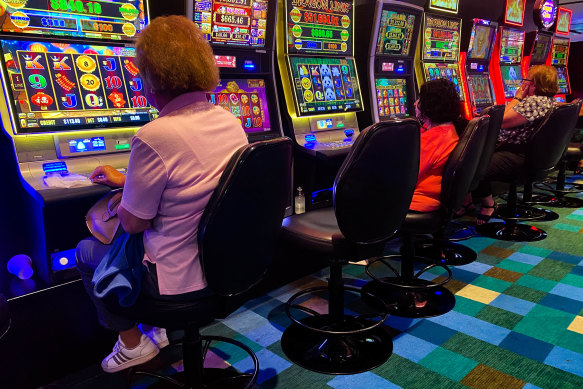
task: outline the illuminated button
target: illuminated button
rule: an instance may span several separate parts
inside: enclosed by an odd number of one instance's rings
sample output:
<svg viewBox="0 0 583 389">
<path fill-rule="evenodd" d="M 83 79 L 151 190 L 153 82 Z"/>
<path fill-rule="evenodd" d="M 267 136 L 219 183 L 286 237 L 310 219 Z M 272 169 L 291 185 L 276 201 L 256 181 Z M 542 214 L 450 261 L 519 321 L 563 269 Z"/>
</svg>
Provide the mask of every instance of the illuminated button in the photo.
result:
<svg viewBox="0 0 583 389">
<path fill-rule="evenodd" d="M 315 142 L 316 140 L 316 139 L 315 135 L 311 134 L 307 135 L 305 135 L 305 141 L 308 142 Z"/>
</svg>

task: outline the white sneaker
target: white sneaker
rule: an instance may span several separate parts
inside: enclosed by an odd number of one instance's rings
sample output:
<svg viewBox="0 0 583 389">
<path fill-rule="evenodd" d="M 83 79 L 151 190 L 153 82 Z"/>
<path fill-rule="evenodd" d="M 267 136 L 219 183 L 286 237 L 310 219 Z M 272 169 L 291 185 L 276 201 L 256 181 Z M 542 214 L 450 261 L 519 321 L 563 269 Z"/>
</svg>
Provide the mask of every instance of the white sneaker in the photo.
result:
<svg viewBox="0 0 583 389">
<path fill-rule="evenodd" d="M 129 350 L 119 338 L 111 353 L 102 361 L 101 365 L 104 371 L 108 373 L 114 373 L 130 367 L 144 363 L 152 359 L 159 353 L 159 349 L 148 336 L 142 334 L 139 345 Z"/>
<path fill-rule="evenodd" d="M 154 342 L 159 349 L 161 349 L 169 345 L 169 341 L 166 332 L 165 328 L 153 327 L 152 326 L 152 330 L 148 333 L 149 338 Z"/>
</svg>

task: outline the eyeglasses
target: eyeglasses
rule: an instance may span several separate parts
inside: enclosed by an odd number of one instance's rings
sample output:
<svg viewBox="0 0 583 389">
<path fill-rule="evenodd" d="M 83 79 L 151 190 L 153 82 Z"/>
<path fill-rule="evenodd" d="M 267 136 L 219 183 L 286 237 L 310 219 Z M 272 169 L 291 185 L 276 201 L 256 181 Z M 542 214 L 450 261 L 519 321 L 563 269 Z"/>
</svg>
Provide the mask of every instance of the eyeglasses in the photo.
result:
<svg viewBox="0 0 583 389">
<path fill-rule="evenodd" d="M 533 82 L 533 79 L 522 79 L 523 82 L 526 82 L 524 81 L 529 82 Z"/>
</svg>

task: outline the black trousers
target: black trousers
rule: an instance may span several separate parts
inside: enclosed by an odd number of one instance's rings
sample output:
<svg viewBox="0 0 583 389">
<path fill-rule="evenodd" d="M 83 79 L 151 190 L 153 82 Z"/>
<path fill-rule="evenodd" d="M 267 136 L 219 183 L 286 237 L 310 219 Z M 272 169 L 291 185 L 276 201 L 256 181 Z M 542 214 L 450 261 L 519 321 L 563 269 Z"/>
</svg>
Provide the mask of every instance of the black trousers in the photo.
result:
<svg viewBox="0 0 583 389">
<path fill-rule="evenodd" d="M 525 149 L 524 145 L 503 145 L 497 148 L 493 155 L 487 170 L 484 176 L 476 189 L 472 191 L 472 197 L 475 199 L 483 198 L 492 195 L 491 182 L 496 181 L 511 182 L 517 177 L 523 174 L 525 159 Z"/>
</svg>

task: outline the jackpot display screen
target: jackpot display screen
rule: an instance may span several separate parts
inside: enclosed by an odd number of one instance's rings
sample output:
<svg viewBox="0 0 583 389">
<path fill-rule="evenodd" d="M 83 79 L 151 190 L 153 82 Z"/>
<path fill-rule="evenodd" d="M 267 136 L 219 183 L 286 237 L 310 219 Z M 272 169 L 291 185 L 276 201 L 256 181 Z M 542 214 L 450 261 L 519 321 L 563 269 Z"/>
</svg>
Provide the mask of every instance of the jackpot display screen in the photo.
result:
<svg viewBox="0 0 583 389">
<path fill-rule="evenodd" d="M 461 82 L 460 76 L 459 69 L 457 64 L 447 63 L 424 63 L 425 80 L 432 80 L 440 78 L 444 78 L 448 79 L 453 82 L 456 87 L 460 100 L 465 101 L 465 96 L 463 86 Z"/>
<path fill-rule="evenodd" d="M 552 65 L 561 66 L 567 66 L 569 52 L 570 38 L 561 38 L 556 36 L 553 41 L 551 63 Z"/>
<path fill-rule="evenodd" d="M 568 72 L 566 67 L 559 67 L 561 68 L 557 68 L 558 84 L 559 90 L 558 94 L 569 94 L 570 90 L 568 78 Z"/>
<path fill-rule="evenodd" d="M 508 28 L 503 28 L 501 37 L 500 58 L 500 63 L 511 64 L 520 63 L 522 58 L 523 48 L 524 44 L 525 32 L 521 30 L 517 30 Z"/>
<path fill-rule="evenodd" d="M 333 58 L 303 57 L 289 56 L 289 61 L 295 100 L 297 104 L 297 114 L 301 116 L 358 111 L 363 109 L 355 67 L 354 58 Z"/>
<path fill-rule="evenodd" d="M 0 2 L 0 29 L 4 32 L 29 33 L 57 36 L 70 36 L 86 38 L 98 38 L 112 40 L 116 40 L 132 38 L 138 35 L 148 22 L 148 15 L 145 0 L 6 0 Z"/>
<path fill-rule="evenodd" d="M 144 86 L 138 70 L 134 63 L 135 48 L 115 45 L 106 46 L 76 43 L 64 43 L 52 41 L 39 41 L 23 39 L 0 39 L 2 51 L 3 83 L 10 99 L 16 133 L 26 133 L 125 126 L 140 126 L 157 117 L 157 111 L 150 106 L 144 94 Z"/>
<path fill-rule="evenodd" d="M 500 69 L 504 88 L 505 98 L 513 98 L 521 84 L 522 80 L 522 72 L 520 64 L 516 65 L 507 66 L 501 65 Z"/>
<path fill-rule="evenodd" d="M 198 26 L 206 40 L 215 45 L 230 45 L 256 47 L 264 47 L 266 38 L 267 18 L 269 10 L 269 4 L 268 0 L 194 0 L 194 21 Z"/>
<path fill-rule="evenodd" d="M 377 54 L 388 54 L 394 56 L 408 56 L 411 50 L 412 38 L 415 26 L 415 15 L 383 9 L 381 14 L 376 51 Z"/>
<path fill-rule="evenodd" d="M 468 54 L 468 58 L 475 59 L 490 59 L 490 51 L 493 45 L 496 34 L 496 25 L 486 25 L 478 23 L 475 23 L 472 30 Z"/>
<path fill-rule="evenodd" d="M 352 49 L 354 13 L 353 0 L 316 1 L 302 0 L 286 0 L 287 30 L 287 53 L 292 54 L 302 53 L 323 54 L 333 54 L 352 55 Z"/>
<path fill-rule="evenodd" d="M 375 78 L 375 84 L 376 94 L 378 113 L 380 118 L 401 117 L 409 117 L 407 95 L 407 80 L 403 78 L 392 79 L 384 78 Z"/>
<path fill-rule="evenodd" d="M 423 60 L 440 61 L 457 61 L 459 52 L 460 35 L 461 27 L 461 20 L 456 18 L 449 18 L 427 14 L 426 12 L 424 22 L 424 45 L 422 48 Z"/>
<path fill-rule="evenodd" d="M 207 97 L 210 103 L 221 107 L 230 112 L 239 119 L 244 130 L 248 133 L 255 132 L 270 131 L 271 129 L 265 86 L 265 80 L 261 79 L 221 79 L 220 83 L 213 92 L 207 93 Z"/>
<path fill-rule="evenodd" d="M 482 107 L 494 104 L 493 103 L 493 97 L 491 91 L 490 85 L 489 76 L 484 74 L 472 74 L 468 76 L 468 84 L 471 96 L 473 100 L 473 104 L 477 107 Z"/>
<path fill-rule="evenodd" d="M 531 56 L 531 65 L 536 63 L 541 64 L 545 64 L 550 49 L 552 44 L 552 35 L 548 35 L 540 33 L 538 33 L 535 41 Z"/>
</svg>

